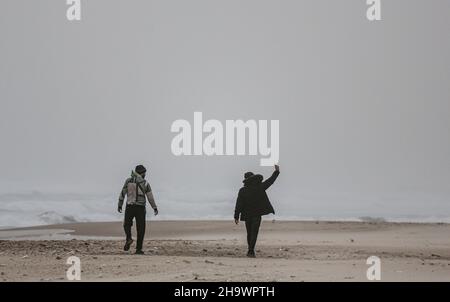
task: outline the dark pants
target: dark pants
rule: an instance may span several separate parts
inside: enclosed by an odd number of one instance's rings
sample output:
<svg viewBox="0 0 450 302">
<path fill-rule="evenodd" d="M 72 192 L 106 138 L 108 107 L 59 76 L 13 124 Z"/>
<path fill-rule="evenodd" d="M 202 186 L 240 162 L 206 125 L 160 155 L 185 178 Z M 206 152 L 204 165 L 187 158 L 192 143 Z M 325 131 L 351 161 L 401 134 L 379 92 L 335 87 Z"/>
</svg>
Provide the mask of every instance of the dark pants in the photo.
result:
<svg viewBox="0 0 450 302">
<path fill-rule="evenodd" d="M 260 226 L 261 222 L 261 216 L 255 216 L 253 217 L 247 217 L 245 222 L 247 233 L 247 239 L 248 247 L 249 251 L 254 251 Z"/>
<path fill-rule="evenodd" d="M 124 227 L 125 232 L 127 241 L 132 239 L 131 229 L 133 224 L 134 217 L 136 220 L 137 237 L 137 241 L 136 250 L 142 250 L 143 241 L 145 233 L 146 221 L 146 211 L 145 206 L 135 205 L 127 205 L 125 210 Z"/>
</svg>

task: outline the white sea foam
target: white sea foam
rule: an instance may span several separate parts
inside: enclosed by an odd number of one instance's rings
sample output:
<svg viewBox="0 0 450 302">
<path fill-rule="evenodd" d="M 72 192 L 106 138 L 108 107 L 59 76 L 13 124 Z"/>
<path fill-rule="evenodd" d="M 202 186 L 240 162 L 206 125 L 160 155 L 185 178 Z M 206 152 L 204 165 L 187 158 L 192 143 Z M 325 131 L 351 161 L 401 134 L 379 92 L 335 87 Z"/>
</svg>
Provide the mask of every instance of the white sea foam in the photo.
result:
<svg viewBox="0 0 450 302">
<path fill-rule="evenodd" d="M 123 220 L 123 214 L 117 213 L 117 196 L 100 195 L 54 194 L 38 192 L 29 192 L 16 194 L 0 194 L 0 228 L 18 227 L 81 222 L 117 221 Z M 292 203 L 275 201 L 274 205 L 277 211 L 277 215 L 268 215 L 265 219 L 288 220 L 310 220 L 354 221 L 377 222 L 384 221 L 399 222 L 439 222 L 450 223 L 450 216 L 444 207 L 429 207 L 427 213 L 420 208 L 408 207 L 386 208 L 384 212 L 382 207 L 375 209 L 369 205 L 362 206 L 357 209 L 333 202 L 325 202 L 308 207 L 309 202 L 297 202 L 293 207 Z M 216 220 L 233 219 L 235 192 L 223 192 L 196 194 L 185 191 L 177 194 L 162 192 L 155 192 L 160 213 L 156 218 L 151 215 L 151 208 L 147 207 L 147 218 L 161 220 Z"/>
</svg>

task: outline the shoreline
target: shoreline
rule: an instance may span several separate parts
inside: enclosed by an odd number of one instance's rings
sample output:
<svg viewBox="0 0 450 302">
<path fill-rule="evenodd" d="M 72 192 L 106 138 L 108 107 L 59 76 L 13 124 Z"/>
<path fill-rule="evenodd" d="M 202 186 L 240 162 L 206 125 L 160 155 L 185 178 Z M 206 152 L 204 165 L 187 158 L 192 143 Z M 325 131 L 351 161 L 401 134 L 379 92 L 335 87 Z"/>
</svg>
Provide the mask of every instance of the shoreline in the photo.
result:
<svg viewBox="0 0 450 302">
<path fill-rule="evenodd" d="M 0 229 L 0 240 L 69 240 L 73 239 L 88 240 L 119 240 L 124 238 L 122 226 L 122 221 L 106 221 L 102 222 L 89 222 L 54 224 Z M 226 234 L 229 238 L 230 232 L 234 232 L 240 227 L 235 225 L 233 221 L 228 220 L 146 220 L 146 237 L 152 236 L 156 239 L 160 240 L 183 239 L 204 239 L 215 240 L 214 235 Z M 262 232 L 265 229 L 270 232 L 281 232 L 297 230 L 299 231 L 306 230 L 310 231 L 316 229 L 323 231 L 325 229 L 333 229 L 332 225 L 342 226 L 342 225 L 358 227 L 364 227 L 368 230 L 375 228 L 378 230 L 391 227 L 414 226 L 422 226 L 426 227 L 439 226 L 446 226 L 450 227 L 450 223 L 445 223 L 437 222 L 433 223 L 423 222 L 394 222 L 376 221 L 372 222 L 362 221 L 335 221 L 331 220 L 327 221 L 318 220 L 314 221 L 302 220 L 275 220 L 263 219 L 261 227 Z M 214 228 L 203 228 L 204 225 L 214 225 Z M 135 226 L 133 225 L 132 231 L 135 237 Z M 245 226 L 245 222 L 240 222 L 240 226 Z"/>
<path fill-rule="evenodd" d="M 436 224 L 440 225 L 443 224 L 450 225 L 450 221 L 444 220 L 410 219 L 412 220 L 404 219 L 387 219 L 380 217 L 343 218 L 297 218 L 268 218 L 263 217 L 262 220 L 268 222 L 294 222 L 307 223 L 311 222 L 330 223 L 368 223 L 407 224 Z M 20 226 L 0 226 L 0 231 L 22 229 L 26 229 L 43 227 L 46 228 L 51 226 L 80 224 L 91 223 L 113 223 L 122 222 L 124 219 L 113 219 L 109 220 L 98 220 L 65 222 L 57 223 L 37 224 Z M 146 222 L 151 222 L 214 222 L 233 221 L 233 218 L 228 217 L 224 218 L 219 217 L 198 219 L 190 218 L 159 218 L 155 220 L 152 216 L 150 220 L 147 216 Z"/>
</svg>

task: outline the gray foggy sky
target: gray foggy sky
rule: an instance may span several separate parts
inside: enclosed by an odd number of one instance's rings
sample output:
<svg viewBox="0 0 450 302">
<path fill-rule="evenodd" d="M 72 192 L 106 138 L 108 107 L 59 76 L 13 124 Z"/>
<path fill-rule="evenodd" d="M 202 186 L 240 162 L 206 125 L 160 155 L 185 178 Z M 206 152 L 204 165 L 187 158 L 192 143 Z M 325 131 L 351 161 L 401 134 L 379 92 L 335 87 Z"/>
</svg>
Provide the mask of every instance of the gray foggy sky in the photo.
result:
<svg viewBox="0 0 450 302">
<path fill-rule="evenodd" d="M 365 17 L 366 5 L 364 0 L 291 0 L 188 0 L 154 1 L 82 0 L 82 22 L 67 22 L 65 1 L 2 0 L 0 4 L 0 136 L 1 140 L 0 179 L 2 192 L 31 189 L 85 192 L 96 191 L 117 193 L 134 164 L 143 163 L 150 167 L 149 178 L 155 190 L 175 191 L 188 189 L 201 197 L 218 191 L 235 192 L 240 187 L 243 171 L 252 170 L 268 176 L 272 169 L 259 167 L 259 156 L 175 157 L 170 150 L 172 122 L 177 119 L 193 120 L 193 111 L 202 111 L 205 119 L 280 119 L 280 161 L 282 175 L 270 194 L 285 211 L 293 203 L 321 208 L 323 200 L 349 200 L 359 207 L 377 205 L 387 207 L 412 203 L 440 207 L 450 202 L 450 2 L 446 0 L 422 1 L 382 1 L 382 22 L 369 22 Z"/>
</svg>

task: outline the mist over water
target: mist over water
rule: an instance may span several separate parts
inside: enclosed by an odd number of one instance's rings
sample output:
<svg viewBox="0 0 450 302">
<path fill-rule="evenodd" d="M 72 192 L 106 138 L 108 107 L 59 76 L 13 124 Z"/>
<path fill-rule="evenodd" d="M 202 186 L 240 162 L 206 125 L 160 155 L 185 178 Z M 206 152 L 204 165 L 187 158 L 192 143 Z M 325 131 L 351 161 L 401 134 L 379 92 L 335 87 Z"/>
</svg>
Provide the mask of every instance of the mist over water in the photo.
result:
<svg viewBox="0 0 450 302">
<path fill-rule="evenodd" d="M 117 195 L 92 195 L 86 196 L 74 194 L 46 194 L 35 191 L 21 194 L 0 194 L 0 228 L 84 222 L 123 221 L 123 214 L 116 213 L 117 203 Z M 321 220 L 344 221 L 362 221 L 375 222 L 379 221 L 400 222 L 443 222 L 450 223 L 450 216 L 446 215 L 449 206 L 443 206 L 438 202 L 424 204 L 396 201 L 394 207 L 383 207 L 383 202 L 360 199 L 361 206 L 355 206 L 356 200 L 342 200 L 338 201 L 334 198 L 320 202 L 312 200 L 312 195 L 308 199 L 305 195 L 303 199 L 299 199 L 296 205 L 288 201 L 276 199 L 273 203 L 276 211 L 276 215 L 266 215 L 265 220 Z M 184 192 L 180 195 L 168 192 L 155 192 L 160 213 L 157 217 L 153 216 L 151 208 L 147 205 L 147 220 L 178 220 L 182 219 L 197 220 L 228 220 L 232 221 L 233 217 L 235 192 L 224 192 L 212 194 L 197 195 L 193 192 Z M 316 206 L 310 206 L 313 202 Z M 438 210 L 441 214 L 436 214 Z"/>
</svg>

